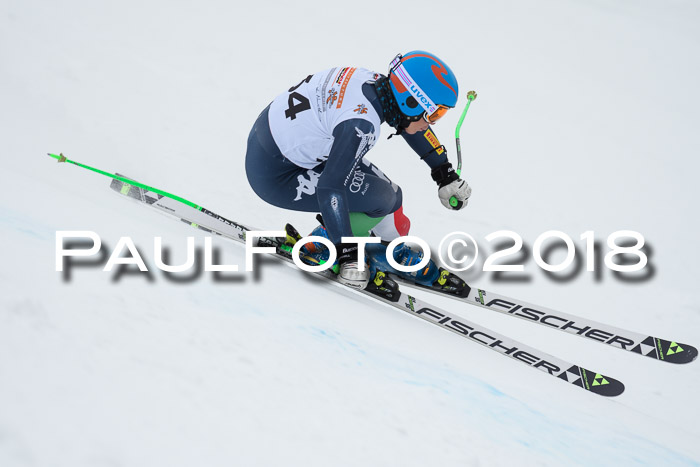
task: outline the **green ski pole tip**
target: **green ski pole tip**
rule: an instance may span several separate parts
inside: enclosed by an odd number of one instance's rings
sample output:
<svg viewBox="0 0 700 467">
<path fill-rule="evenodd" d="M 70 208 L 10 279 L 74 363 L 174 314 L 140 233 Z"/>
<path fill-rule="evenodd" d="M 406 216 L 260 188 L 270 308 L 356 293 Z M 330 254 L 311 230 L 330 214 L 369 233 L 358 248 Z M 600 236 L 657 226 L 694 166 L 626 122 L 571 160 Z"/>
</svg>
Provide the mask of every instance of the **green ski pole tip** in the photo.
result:
<svg viewBox="0 0 700 467">
<path fill-rule="evenodd" d="M 67 158 L 61 153 L 58 155 L 57 155 L 49 153 L 47 155 L 56 159 L 57 159 L 57 163 L 66 162 Z"/>
<path fill-rule="evenodd" d="M 470 101 L 475 100 L 477 96 L 477 94 L 476 92 L 472 90 L 467 93 L 467 99 Z"/>
</svg>

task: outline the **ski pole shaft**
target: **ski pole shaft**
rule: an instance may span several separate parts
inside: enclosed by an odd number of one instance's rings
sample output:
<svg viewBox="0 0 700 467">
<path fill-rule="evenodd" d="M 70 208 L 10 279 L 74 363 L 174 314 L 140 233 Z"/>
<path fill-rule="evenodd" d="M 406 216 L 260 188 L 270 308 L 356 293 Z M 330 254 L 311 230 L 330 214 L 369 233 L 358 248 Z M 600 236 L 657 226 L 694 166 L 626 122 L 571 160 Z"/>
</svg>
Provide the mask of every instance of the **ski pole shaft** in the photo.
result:
<svg viewBox="0 0 700 467">
<path fill-rule="evenodd" d="M 128 178 L 107 172 L 72 160 L 66 158 L 62 153 L 58 155 L 49 153 L 48 156 L 58 160 L 57 162 L 69 163 L 106 176 L 123 182 L 133 186 L 139 187 L 151 192 L 171 198 L 181 202 L 196 209 L 202 209 L 199 205 L 180 197 L 135 181 Z"/>
<path fill-rule="evenodd" d="M 458 162 L 456 172 L 458 176 L 461 176 L 462 162 L 461 152 L 460 133 L 463 122 L 465 118 L 470 105 L 472 101 L 476 99 L 477 95 L 475 91 L 472 90 L 467 93 L 467 103 L 461 115 L 456 128 L 455 133 L 457 154 Z M 459 202 L 455 196 L 450 197 L 450 206 L 456 207 Z"/>
</svg>

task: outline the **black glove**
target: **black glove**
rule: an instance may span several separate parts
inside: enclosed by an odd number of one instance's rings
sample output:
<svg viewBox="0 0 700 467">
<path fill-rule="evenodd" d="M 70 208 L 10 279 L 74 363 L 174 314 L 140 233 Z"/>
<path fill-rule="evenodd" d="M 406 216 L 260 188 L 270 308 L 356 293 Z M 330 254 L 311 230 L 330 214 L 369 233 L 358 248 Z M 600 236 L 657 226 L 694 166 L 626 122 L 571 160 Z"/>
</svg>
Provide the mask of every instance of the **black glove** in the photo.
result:
<svg viewBox="0 0 700 467">
<path fill-rule="evenodd" d="M 441 188 L 459 179 L 459 177 L 453 168 L 451 162 L 447 162 L 435 168 L 431 172 L 431 177 L 438 185 Z"/>
</svg>

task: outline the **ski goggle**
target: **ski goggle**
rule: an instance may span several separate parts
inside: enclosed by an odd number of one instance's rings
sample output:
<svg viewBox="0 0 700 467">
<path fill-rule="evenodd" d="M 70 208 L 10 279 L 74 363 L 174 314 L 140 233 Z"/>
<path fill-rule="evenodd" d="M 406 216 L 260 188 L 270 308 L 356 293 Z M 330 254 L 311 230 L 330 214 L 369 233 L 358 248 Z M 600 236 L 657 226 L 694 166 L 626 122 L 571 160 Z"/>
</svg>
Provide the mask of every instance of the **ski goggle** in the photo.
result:
<svg viewBox="0 0 700 467">
<path fill-rule="evenodd" d="M 430 124 L 434 124 L 445 115 L 450 108 L 444 105 L 438 105 L 436 110 L 431 114 L 429 115 L 427 111 L 423 113 L 423 119 Z"/>
</svg>

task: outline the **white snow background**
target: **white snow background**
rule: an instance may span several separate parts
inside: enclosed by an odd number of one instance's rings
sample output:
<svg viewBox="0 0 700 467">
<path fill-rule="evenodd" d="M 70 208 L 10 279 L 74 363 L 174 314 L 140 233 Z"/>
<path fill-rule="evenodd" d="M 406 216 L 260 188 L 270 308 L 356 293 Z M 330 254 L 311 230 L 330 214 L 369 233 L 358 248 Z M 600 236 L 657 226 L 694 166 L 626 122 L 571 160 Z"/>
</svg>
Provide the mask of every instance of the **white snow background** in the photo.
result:
<svg viewBox="0 0 700 467">
<path fill-rule="evenodd" d="M 412 220 L 413 232 L 435 247 L 446 233 L 467 230 L 486 247 L 485 235 L 501 229 L 516 230 L 530 247 L 539 234 L 554 229 L 568 233 L 582 249 L 581 233 L 592 229 L 602 244 L 611 232 L 628 229 L 641 232 L 652 249 L 653 279 L 624 283 L 599 263 L 600 279 L 585 270 L 560 283 L 546 277 L 530 258 L 524 263 L 530 282 L 499 282 L 490 274 L 472 274 L 471 284 L 609 324 L 700 346 L 700 300 L 697 295 L 699 166 L 700 5 L 693 1 L 582 0 L 387 2 L 64 1 L 4 0 L 0 3 L 0 139 L 2 146 L 0 224 L 0 466 L 231 466 L 698 465 L 700 459 L 699 405 L 700 363 L 670 365 L 439 297 L 415 293 L 455 313 L 569 361 L 623 380 L 627 391 L 613 400 L 590 394 L 413 317 L 270 261 L 260 261 L 258 278 L 243 272 L 222 283 L 207 273 L 195 280 L 175 284 L 154 267 L 153 237 L 160 236 L 174 252 L 173 263 L 185 259 L 185 237 L 194 236 L 200 248 L 206 235 L 109 191 L 109 178 L 46 157 L 50 151 L 107 171 L 123 173 L 251 226 L 277 230 L 290 220 L 304 234 L 315 226 L 312 215 L 279 210 L 256 198 L 243 173 L 247 134 L 257 115 L 273 97 L 311 73 L 340 64 L 385 71 L 395 53 L 424 48 L 443 58 L 460 78 L 461 104 L 434 129 L 455 160 L 453 131 L 469 89 L 479 92 L 463 126 L 464 177 L 474 188 L 468 209 L 452 213 L 441 207 L 428 169 L 399 138 L 388 141 L 389 127 L 368 157 L 404 188 L 404 210 Z M 106 273 L 99 266 L 75 268 L 69 281 L 55 270 L 55 237 L 58 230 L 91 230 L 99 234 L 109 255 L 121 236 L 131 236 L 151 268 L 151 275 Z M 243 247 L 215 238 L 225 263 L 244 265 Z"/>
</svg>

